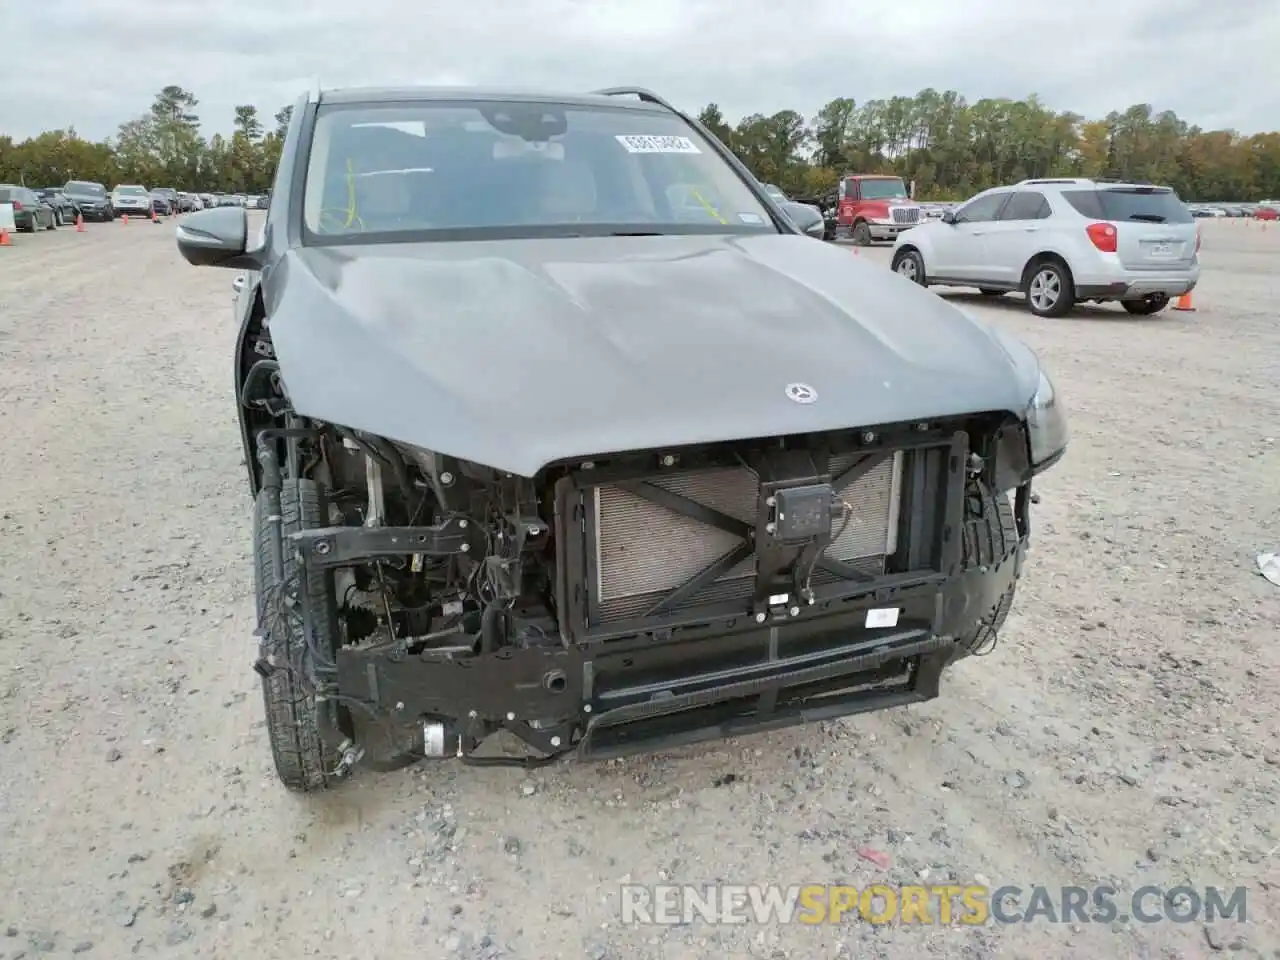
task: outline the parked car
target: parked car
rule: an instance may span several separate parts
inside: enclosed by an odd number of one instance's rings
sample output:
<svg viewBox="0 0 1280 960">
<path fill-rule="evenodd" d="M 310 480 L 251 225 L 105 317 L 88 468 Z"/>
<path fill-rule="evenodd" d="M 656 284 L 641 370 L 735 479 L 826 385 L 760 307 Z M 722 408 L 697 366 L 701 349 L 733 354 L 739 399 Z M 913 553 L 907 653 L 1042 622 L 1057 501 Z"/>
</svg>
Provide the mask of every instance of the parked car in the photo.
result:
<svg viewBox="0 0 1280 960">
<path fill-rule="evenodd" d="M 1256 219 L 1266 221 L 1276 221 L 1280 215 L 1280 206 L 1272 206 L 1260 205 L 1254 210 L 1253 217 Z"/>
<path fill-rule="evenodd" d="M 88 181 L 70 180 L 63 187 L 64 193 L 75 202 L 85 220 L 94 220 L 106 223 L 114 218 L 114 211 L 111 198 L 103 184 Z"/>
<path fill-rule="evenodd" d="M 275 188 L 278 228 L 254 238 L 245 209 L 202 210 L 176 226 L 177 249 L 187 261 L 248 274 L 233 304 L 238 322 L 236 402 L 254 511 L 259 657 L 267 729 L 279 778 L 295 791 L 325 788 L 368 759 L 468 758 L 499 730 L 515 736 L 542 760 L 571 751 L 592 760 L 931 699 L 950 664 L 990 648 L 1010 609 L 1028 545 L 1033 479 L 1065 455 L 1068 431 L 1061 401 L 1032 351 L 1009 334 L 837 247 L 805 238 L 824 224 L 809 207 L 773 204 L 745 167 L 700 124 L 652 92 L 628 87 L 560 97 L 434 89 L 383 91 L 353 88 L 301 97 L 294 105 Z M 705 203 L 678 203 L 692 186 Z M 431 138 L 399 128 L 427 124 Z"/>
<path fill-rule="evenodd" d="M 1191 291 L 1198 283 L 1200 235 L 1189 210 L 1169 187 L 1075 179 L 1036 179 L 981 192 L 957 211 L 910 231 L 896 242 L 891 265 L 896 272 L 921 285 L 975 286 L 989 296 L 1015 291 L 1026 293 L 1029 309 L 1038 316 L 1063 316 L 1079 301 L 1119 301 L 1130 314 L 1147 315 L 1163 309 L 1171 298 Z"/>
<path fill-rule="evenodd" d="M 7 184 L 0 184 L 0 203 L 11 203 L 13 207 L 13 215 L 16 230 L 33 233 L 42 228 L 48 230 L 56 229 L 57 223 L 54 209 L 51 205 L 40 198 L 34 190 L 19 185 Z"/>
<path fill-rule="evenodd" d="M 780 205 L 795 204 L 796 202 L 789 198 L 785 192 L 775 185 L 766 183 L 760 183 L 761 189 L 776 203 Z M 798 204 L 807 208 L 819 217 L 823 215 L 817 206 L 810 204 Z M 810 233 L 821 240 L 823 231 L 814 228 Z"/>
<path fill-rule="evenodd" d="M 170 216 L 174 211 L 174 201 L 168 194 L 159 190 L 152 190 L 150 193 L 151 207 L 155 214 L 159 216 Z"/>
<path fill-rule="evenodd" d="M 775 185 L 762 182 L 761 186 L 767 194 L 777 202 L 781 203 L 789 200 L 786 194 L 780 188 Z"/>
<path fill-rule="evenodd" d="M 74 223 L 80 211 L 77 205 L 59 188 L 44 188 L 35 191 L 38 197 L 52 208 L 54 212 L 56 225 L 61 226 L 68 223 Z"/>
<path fill-rule="evenodd" d="M 170 187 L 161 187 L 152 189 L 153 199 L 157 194 L 164 199 L 168 210 L 170 214 L 177 212 L 179 208 L 178 201 L 179 195 L 177 189 Z M 157 209 L 157 213 L 161 212 Z"/>
<path fill-rule="evenodd" d="M 152 200 L 151 195 L 145 187 L 140 185 L 116 185 L 111 194 L 111 201 L 114 212 L 117 217 L 130 215 L 139 216 L 150 216 L 152 209 Z"/>
</svg>

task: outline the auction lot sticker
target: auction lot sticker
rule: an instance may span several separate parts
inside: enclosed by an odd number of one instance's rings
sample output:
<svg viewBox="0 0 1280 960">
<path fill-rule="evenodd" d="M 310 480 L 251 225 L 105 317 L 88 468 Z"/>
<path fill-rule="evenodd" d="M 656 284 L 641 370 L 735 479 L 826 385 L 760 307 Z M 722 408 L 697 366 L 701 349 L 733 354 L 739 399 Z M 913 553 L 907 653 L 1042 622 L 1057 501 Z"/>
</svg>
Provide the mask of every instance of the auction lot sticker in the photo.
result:
<svg viewBox="0 0 1280 960">
<path fill-rule="evenodd" d="M 630 135 L 617 135 L 616 139 L 629 153 L 700 154 L 700 150 L 689 138 L 680 136 Z"/>
</svg>

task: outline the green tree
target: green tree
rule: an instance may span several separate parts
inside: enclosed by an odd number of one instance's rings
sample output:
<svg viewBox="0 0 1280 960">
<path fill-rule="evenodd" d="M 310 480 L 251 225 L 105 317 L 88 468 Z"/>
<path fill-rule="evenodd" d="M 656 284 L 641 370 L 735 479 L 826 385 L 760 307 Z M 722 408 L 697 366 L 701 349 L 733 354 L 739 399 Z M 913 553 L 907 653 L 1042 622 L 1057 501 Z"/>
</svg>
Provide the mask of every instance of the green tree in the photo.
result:
<svg viewBox="0 0 1280 960">
<path fill-rule="evenodd" d="M 259 140 L 263 134 L 262 125 L 257 114 L 257 108 L 252 105 L 240 105 L 235 107 L 235 119 L 234 123 L 236 132 L 243 135 L 250 142 Z"/>
<path fill-rule="evenodd" d="M 285 138 L 292 116 L 293 105 L 287 105 L 275 113 L 274 118 L 276 125 L 275 135 L 280 141 Z"/>
<path fill-rule="evenodd" d="M 732 148 L 733 129 L 725 120 L 718 104 L 710 103 L 698 114 L 698 120 L 718 139 L 727 147 Z"/>
</svg>

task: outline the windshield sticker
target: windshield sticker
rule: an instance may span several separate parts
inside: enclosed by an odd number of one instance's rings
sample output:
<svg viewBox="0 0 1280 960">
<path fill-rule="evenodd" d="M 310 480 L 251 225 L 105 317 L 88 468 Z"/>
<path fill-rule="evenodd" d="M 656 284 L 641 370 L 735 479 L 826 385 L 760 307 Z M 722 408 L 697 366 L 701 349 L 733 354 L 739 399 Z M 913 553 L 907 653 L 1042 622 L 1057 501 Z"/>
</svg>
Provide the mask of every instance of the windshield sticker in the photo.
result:
<svg viewBox="0 0 1280 960">
<path fill-rule="evenodd" d="M 765 220 L 761 215 L 753 213 L 738 213 L 739 220 L 745 224 L 760 225 L 764 224 Z"/>
<path fill-rule="evenodd" d="M 690 138 L 678 136 L 627 135 L 617 135 L 615 139 L 630 153 L 637 154 L 648 153 L 671 154 L 700 154 L 701 152 Z"/>
</svg>

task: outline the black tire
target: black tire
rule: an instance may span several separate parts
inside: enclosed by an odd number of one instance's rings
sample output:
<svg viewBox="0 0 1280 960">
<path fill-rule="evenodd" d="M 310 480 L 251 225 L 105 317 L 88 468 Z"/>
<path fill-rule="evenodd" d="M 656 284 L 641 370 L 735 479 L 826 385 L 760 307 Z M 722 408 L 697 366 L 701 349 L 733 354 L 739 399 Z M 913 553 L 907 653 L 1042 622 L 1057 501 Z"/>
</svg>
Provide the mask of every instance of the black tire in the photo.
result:
<svg viewBox="0 0 1280 960">
<path fill-rule="evenodd" d="M 1001 296 L 1008 291 L 999 289 L 989 288 L 979 288 L 980 294 L 987 297 L 996 297 Z"/>
<path fill-rule="evenodd" d="M 997 494 L 981 482 L 973 481 L 966 491 L 966 508 L 962 545 L 962 566 L 967 570 L 996 564 L 1016 547 L 1019 538 L 1013 509 L 1007 494 Z M 971 633 L 958 639 L 962 656 L 977 655 L 990 651 L 1012 607 L 1016 588 L 1015 581 Z"/>
<path fill-rule="evenodd" d="M 254 518 L 255 544 L 255 575 L 259 624 L 264 633 L 264 651 L 277 668 L 262 681 L 267 730 L 277 774 L 287 788 L 296 792 L 315 792 L 330 787 L 339 758 L 325 745 L 318 731 L 315 699 L 306 679 L 295 672 L 307 647 L 300 615 L 292 615 L 272 601 L 284 590 L 297 597 L 298 604 L 307 603 L 314 632 L 326 648 L 323 655 L 333 657 L 336 633 L 331 575 L 323 571 L 308 571 L 306 586 L 300 583 L 300 568 L 290 550 L 285 550 L 283 583 L 278 583 L 273 570 L 271 528 L 264 494 L 259 494 L 255 503 Z M 282 534 L 287 537 L 290 533 L 327 524 L 327 504 L 318 486 L 310 480 L 286 480 L 281 491 Z"/>
<path fill-rule="evenodd" d="M 1169 303 L 1169 297 L 1164 294 L 1152 294 L 1140 300 L 1128 300 L 1122 301 L 1122 305 L 1126 311 L 1132 315 L 1141 316 L 1153 315 L 1164 309 Z"/>
<path fill-rule="evenodd" d="M 1075 304 L 1074 284 L 1069 270 L 1061 262 L 1054 260 L 1041 260 L 1033 263 L 1027 268 L 1023 288 L 1027 296 L 1028 307 L 1033 314 L 1040 317 L 1061 317 L 1068 313 Z M 1056 285 L 1056 298 L 1051 301 L 1047 299 L 1041 300 L 1036 293 L 1037 283 L 1042 281 Z"/>
<path fill-rule="evenodd" d="M 892 264 L 892 271 L 919 285 L 927 287 L 928 283 L 923 259 L 917 250 L 909 248 L 903 248 L 895 254 Z"/>
<path fill-rule="evenodd" d="M 872 242 L 871 232 L 868 224 L 864 222 L 859 222 L 853 227 L 852 238 L 854 245 L 859 246 L 870 246 Z"/>
</svg>

